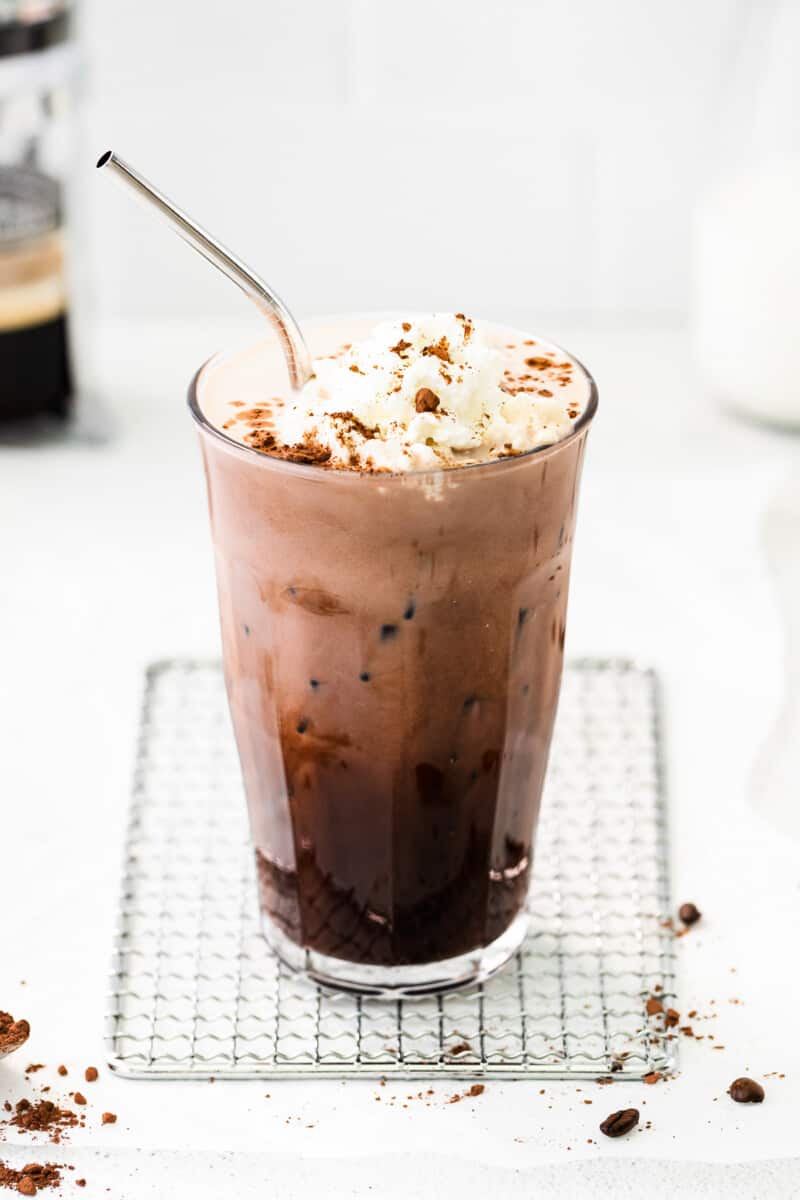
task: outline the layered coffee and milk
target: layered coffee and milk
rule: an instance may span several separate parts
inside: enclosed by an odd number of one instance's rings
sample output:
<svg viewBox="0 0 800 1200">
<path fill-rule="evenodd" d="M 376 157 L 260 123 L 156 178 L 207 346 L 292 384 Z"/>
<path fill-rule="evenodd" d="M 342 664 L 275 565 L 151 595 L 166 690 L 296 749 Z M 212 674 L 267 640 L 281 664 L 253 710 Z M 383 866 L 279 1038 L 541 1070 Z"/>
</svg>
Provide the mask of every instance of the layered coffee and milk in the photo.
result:
<svg viewBox="0 0 800 1200">
<path fill-rule="evenodd" d="M 282 956 L 327 983 L 398 994 L 442 988 L 486 976 L 513 952 L 524 933 L 523 908 L 530 875 L 534 834 L 560 682 L 575 508 L 586 431 L 596 403 L 593 382 L 571 357 L 536 337 L 478 323 L 458 314 L 374 322 L 356 320 L 318 325 L 306 331 L 314 358 L 314 378 L 299 394 L 288 393 L 279 349 L 268 344 L 212 360 L 199 374 L 190 400 L 201 429 L 215 547 L 227 685 L 250 811 L 266 932 Z"/>
</svg>

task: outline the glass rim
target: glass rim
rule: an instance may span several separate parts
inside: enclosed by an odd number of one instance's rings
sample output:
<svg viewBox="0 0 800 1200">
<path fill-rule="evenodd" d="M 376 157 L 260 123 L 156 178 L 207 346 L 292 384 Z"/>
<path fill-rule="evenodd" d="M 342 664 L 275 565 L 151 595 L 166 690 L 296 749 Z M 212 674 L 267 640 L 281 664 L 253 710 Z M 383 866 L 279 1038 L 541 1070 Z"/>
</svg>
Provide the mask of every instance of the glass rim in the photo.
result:
<svg viewBox="0 0 800 1200">
<path fill-rule="evenodd" d="M 315 479 L 357 476 L 386 482 L 427 477 L 461 476 L 465 472 L 483 472 L 506 469 L 531 459 L 554 453 L 571 444 L 585 432 L 595 416 L 599 401 L 598 389 L 594 378 L 581 361 L 559 344 L 547 339 L 548 345 L 568 357 L 583 373 L 589 383 L 589 397 L 585 408 L 568 435 L 554 442 L 545 444 L 505 457 L 452 467 L 426 467 L 400 471 L 372 471 L 329 468 L 280 458 L 241 443 L 212 424 L 203 413 L 198 396 L 200 382 L 208 368 L 244 348 L 217 351 L 202 363 L 191 378 L 187 394 L 187 402 L 192 417 L 202 433 L 218 440 L 229 450 L 268 467 Z M 260 341 L 252 345 L 264 344 Z"/>
</svg>

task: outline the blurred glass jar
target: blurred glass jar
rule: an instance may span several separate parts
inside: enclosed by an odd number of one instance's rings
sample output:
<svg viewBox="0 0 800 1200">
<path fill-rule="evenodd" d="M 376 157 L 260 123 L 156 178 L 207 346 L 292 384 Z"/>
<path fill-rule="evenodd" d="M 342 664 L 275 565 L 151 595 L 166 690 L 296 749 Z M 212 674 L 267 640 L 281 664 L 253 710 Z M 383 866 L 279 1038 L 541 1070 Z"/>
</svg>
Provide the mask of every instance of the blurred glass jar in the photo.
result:
<svg viewBox="0 0 800 1200">
<path fill-rule="evenodd" d="M 800 337 L 796 328 L 800 309 L 800 72 L 800 4 L 795 0 L 753 0 L 737 31 L 738 46 L 724 91 L 716 145 L 710 156 L 710 179 L 698 212 L 695 248 L 694 334 L 699 364 L 707 389 L 723 403 L 747 415 L 777 425 L 800 427 Z"/>
<path fill-rule="evenodd" d="M 72 36 L 73 9 L 68 0 L 0 0 L 0 432 L 19 425 L 37 431 L 65 427 L 75 415 L 79 360 L 76 350 L 70 237 L 73 196 L 71 172 L 76 160 L 75 137 L 79 71 L 78 51 Z"/>
</svg>

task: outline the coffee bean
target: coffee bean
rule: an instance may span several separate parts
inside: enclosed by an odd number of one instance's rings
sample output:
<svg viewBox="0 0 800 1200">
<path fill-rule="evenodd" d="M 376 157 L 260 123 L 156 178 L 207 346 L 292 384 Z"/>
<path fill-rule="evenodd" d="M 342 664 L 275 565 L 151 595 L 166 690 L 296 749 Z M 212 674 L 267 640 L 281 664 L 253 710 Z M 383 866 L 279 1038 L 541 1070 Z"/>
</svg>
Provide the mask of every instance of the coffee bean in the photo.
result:
<svg viewBox="0 0 800 1200">
<path fill-rule="evenodd" d="M 600 1125 L 601 1132 L 609 1137 L 618 1137 L 623 1136 L 632 1131 L 638 1124 L 640 1115 L 638 1109 L 632 1108 L 615 1112 L 609 1115 Z"/>
<path fill-rule="evenodd" d="M 733 1081 L 729 1089 L 729 1093 L 732 1099 L 739 1103 L 759 1103 L 763 1102 L 765 1095 L 763 1087 L 755 1081 L 747 1077 L 740 1077 Z"/>
<path fill-rule="evenodd" d="M 696 923 L 701 918 L 702 914 L 693 903 L 689 902 L 681 905 L 678 912 L 679 919 L 686 926 L 690 926 Z"/>
</svg>

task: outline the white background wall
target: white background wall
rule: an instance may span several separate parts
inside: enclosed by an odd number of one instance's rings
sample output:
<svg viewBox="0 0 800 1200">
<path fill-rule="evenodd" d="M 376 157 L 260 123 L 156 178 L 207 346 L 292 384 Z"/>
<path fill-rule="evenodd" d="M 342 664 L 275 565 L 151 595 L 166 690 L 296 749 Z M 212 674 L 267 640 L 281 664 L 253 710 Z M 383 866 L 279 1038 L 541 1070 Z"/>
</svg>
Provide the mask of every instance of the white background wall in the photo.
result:
<svg viewBox="0 0 800 1200">
<path fill-rule="evenodd" d="M 682 318 L 687 304 L 692 210 L 707 156 L 719 88 L 745 0 L 403 0 L 85 0 L 83 25 L 90 66 L 85 182 L 94 241 L 97 298 L 102 310 L 113 315 L 236 312 L 239 302 L 228 286 L 92 168 L 98 153 L 112 145 L 253 264 L 300 313 L 401 306 L 465 308 L 484 315 L 654 322 Z"/>
</svg>

